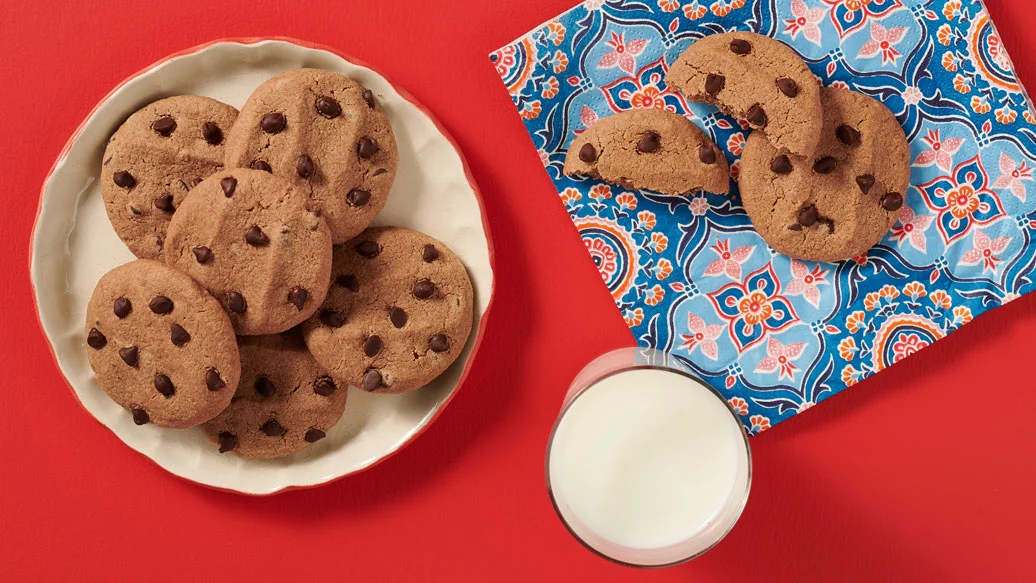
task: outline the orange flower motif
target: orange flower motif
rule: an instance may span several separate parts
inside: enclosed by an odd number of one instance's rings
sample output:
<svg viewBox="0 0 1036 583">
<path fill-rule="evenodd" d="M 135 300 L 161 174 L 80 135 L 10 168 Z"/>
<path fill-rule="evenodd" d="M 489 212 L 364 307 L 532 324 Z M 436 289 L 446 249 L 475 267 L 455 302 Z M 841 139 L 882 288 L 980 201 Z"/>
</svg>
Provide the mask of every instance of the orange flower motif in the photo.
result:
<svg viewBox="0 0 1036 583">
<path fill-rule="evenodd" d="M 973 316 L 971 310 L 965 306 L 959 306 L 953 309 L 953 311 L 955 318 L 960 320 L 963 325 L 973 320 Z"/>
<path fill-rule="evenodd" d="M 663 280 L 669 277 L 672 272 L 673 267 L 671 262 L 664 258 L 660 258 L 656 266 L 656 278 L 659 280 Z"/>
<path fill-rule="evenodd" d="M 904 286 L 903 292 L 915 300 L 919 298 L 924 297 L 927 293 L 924 285 L 917 281 L 913 281 Z"/>
<path fill-rule="evenodd" d="M 953 33 L 951 27 L 947 24 L 943 24 L 937 31 L 937 38 L 939 43 L 945 46 L 949 46 L 951 44 L 953 37 Z"/>
<path fill-rule="evenodd" d="M 637 108 L 654 108 L 663 109 L 667 106 L 663 98 L 661 98 L 661 91 L 655 85 L 648 85 L 639 90 L 634 91 L 630 98 L 631 105 Z"/>
<path fill-rule="evenodd" d="M 560 46 L 565 39 L 566 31 L 564 25 L 557 21 L 552 21 L 547 24 L 546 38 L 552 42 L 556 46 Z"/>
<path fill-rule="evenodd" d="M 962 94 L 966 94 L 971 91 L 971 87 L 967 80 L 964 76 L 958 74 L 953 78 L 953 83 L 955 90 Z"/>
<path fill-rule="evenodd" d="M 647 230 L 653 230 L 656 225 L 656 218 L 654 214 L 650 211 L 641 211 L 637 216 L 638 221 L 641 226 Z"/>
<path fill-rule="evenodd" d="M 748 414 L 748 405 L 744 398 L 737 397 L 732 397 L 728 402 L 730 406 L 736 414 L 743 416 Z"/>
<path fill-rule="evenodd" d="M 730 165 L 729 169 L 731 176 L 734 181 L 739 181 L 740 167 L 741 159 L 737 159 L 734 163 Z"/>
<path fill-rule="evenodd" d="M 850 333 L 855 333 L 864 327 L 865 316 L 865 312 L 861 311 L 854 311 L 846 318 L 846 327 Z"/>
<path fill-rule="evenodd" d="M 879 296 L 889 299 L 894 299 L 900 295 L 900 293 L 898 289 L 891 285 L 885 284 L 879 291 Z"/>
<path fill-rule="evenodd" d="M 1007 106 L 1003 106 L 1005 107 L 995 110 L 995 117 L 998 122 L 1005 124 L 1013 123 L 1017 117 L 1017 112 Z"/>
<path fill-rule="evenodd" d="M 683 12 L 686 18 L 692 21 L 698 20 L 704 17 L 708 13 L 708 9 L 700 4 L 699 1 L 695 0 L 689 4 L 683 6 Z"/>
<path fill-rule="evenodd" d="M 658 0 L 658 5 L 664 12 L 669 13 L 676 11 L 680 6 L 679 0 Z"/>
<path fill-rule="evenodd" d="M 658 284 L 656 283 L 654 287 L 646 291 L 644 300 L 647 305 L 654 306 L 660 303 L 664 299 L 665 293 L 664 289 Z"/>
<path fill-rule="evenodd" d="M 750 417 L 749 421 L 752 427 L 753 433 L 758 433 L 767 430 L 771 427 L 769 419 L 767 417 L 760 415 L 754 415 Z"/>
<path fill-rule="evenodd" d="M 958 219 L 962 219 L 969 216 L 977 210 L 980 205 L 980 200 L 973 187 L 969 184 L 963 184 L 956 189 L 948 191 L 943 195 L 948 204 L 951 214 Z"/>
<path fill-rule="evenodd" d="M 598 184 L 591 188 L 589 195 L 592 200 L 599 201 L 609 199 L 612 197 L 610 186 L 603 184 Z"/>
<path fill-rule="evenodd" d="M 979 114 L 985 114 L 990 112 L 992 108 L 988 101 L 985 97 L 974 96 L 971 101 L 970 105 L 973 110 L 974 111 Z"/>
<path fill-rule="evenodd" d="M 711 10 L 713 14 L 720 17 L 724 17 L 730 14 L 734 10 L 742 8 L 745 4 L 745 0 L 715 0 L 711 7 Z"/>
<path fill-rule="evenodd" d="M 743 318 L 747 324 L 756 324 L 765 320 L 772 315 L 773 309 L 766 294 L 760 291 L 756 290 L 745 296 L 740 301 L 738 307 L 739 311 L 744 314 Z"/>
<path fill-rule="evenodd" d="M 859 371 L 857 371 L 852 365 L 848 365 L 841 371 L 841 378 L 844 384 L 848 387 L 855 385 L 858 381 L 857 376 Z"/>
<path fill-rule="evenodd" d="M 527 102 L 523 108 L 519 113 L 520 117 L 525 120 L 535 119 L 538 118 L 541 112 L 542 106 L 540 100 L 534 100 L 536 101 Z"/>
<path fill-rule="evenodd" d="M 558 80 L 554 77 L 550 77 L 546 82 L 541 92 L 541 96 L 546 99 L 550 99 L 554 97 L 558 94 L 559 88 Z"/>
<path fill-rule="evenodd" d="M 950 0 L 946 2 L 943 8 L 943 15 L 949 20 L 953 19 L 960 14 L 961 4 L 960 0 Z"/>
<path fill-rule="evenodd" d="M 956 72 L 959 67 L 956 57 L 953 53 L 948 52 L 944 54 L 942 60 L 942 65 L 944 69 L 950 72 Z"/>
<path fill-rule="evenodd" d="M 952 303 L 950 296 L 944 290 L 936 290 L 930 293 L 929 300 L 937 307 L 947 309 L 951 307 Z"/>
<path fill-rule="evenodd" d="M 744 134 L 739 132 L 732 135 L 728 140 L 727 145 L 731 152 L 735 156 L 740 156 L 743 150 L 745 142 Z"/>
<path fill-rule="evenodd" d="M 623 317 L 628 327 L 640 326 L 644 318 L 644 313 L 642 309 L 638 307 L 638 308 L 631 310 L 626 310 Z"/>
<path fill-rule="evenodd" d="M 1030 124 L 1036 125 L 1036 115 L 1033 114 L 1031 110 L 1027 109 L 1023 113 L 1023 118 Z"/>
<path fill-rule="evenodd" d="M 656 232 L 651 234 L 651 244 L 654 249 L 656 253 L 662 253 L 667 249 L 668 245 L 668 238 L 664 233 L 660 232 Z"/>
<path fill-rule="evenodd" d="M 855 341 L 853 337 L 846 337 L 840 342 L 838 347 L 840 355 L 844 360 L 849 361 L 853 360 L 855 353 L 858 349 Z"/>
<path fill-rule="evenodd" d="M 865 297 L 864 306 L 867 311 L 872 311 L 876 309 L 880 302 L 880 296 L 878 292 L 869 292 Z"/>
<path fill-rule="evenodd" d="M 637 205 L 636 197 L 633 194 L 626 192 L 618 195 L 615 200 L 619 205 L 620 207 L 631 210 L 636 209 Z"/>
<path fill-rule="evenodd" d="M 581 200 L 582 196 L 580 192 L 574 188 L 570 187 L 562 191 L 560 195 L 562 201 L 566 206 L 578 201 Z"/>
</svg>

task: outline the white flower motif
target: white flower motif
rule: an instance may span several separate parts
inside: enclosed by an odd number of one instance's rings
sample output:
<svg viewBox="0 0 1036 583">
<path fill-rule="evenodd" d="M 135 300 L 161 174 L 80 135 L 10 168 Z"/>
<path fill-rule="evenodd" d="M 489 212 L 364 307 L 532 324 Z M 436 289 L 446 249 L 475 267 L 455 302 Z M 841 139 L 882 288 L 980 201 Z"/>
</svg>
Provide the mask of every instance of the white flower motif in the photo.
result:
<svg viewBox="0 0 1036 583">
<path fill-rule="evenodd" d="M 792 0 L 791 9 L 794 18 L 785 20 L 786 27 L 784 32 L 789 33 L 792 39 L 795 39 L 797 35 L 801 32 L 804 38 L 816 45 L 821 47 L 821 31 L 818 25 L 823 19 L 827 11 L 823 8 L 818 7 L 812 8 L 808 8 L 803 0 Z"/>
<path fill-rule="evenodd" d="M 924 233 L 933 220 L 933 216 L 929 215 L 916 215 L 910 206 L 903 206 L 900 211 L 898 222 L 893 228 L 890 237 L 901 245 L 907 240 L 914 248 L 923 253 L 926 253 L 926 237 Z"/>
<path fill-rule="evenodd" d="M 1026 199 L 1026 190 L 1025 181 L 1031 182 L 1033 179 L 1032 175 L 1033 169 L 1025 164 L 1024 159 L 1020 164 L 1002 151 L 999 163 L 1001 174 L 993 184 L 993 189 L 1009 189 L 1015 197 L 1024 202 Z"/>
<path fill-rule="evenodd" d="M 710 208 L 710 206 L 705 196 L 697 196 L 690 201 L 689 206 L 690 212 L 695 216 L 702 216 L 706 214 Z"/>
<path fill-rule="evenodd" d="M 725 329 L 724 325 L 716 324 L 708 324 L 700 317 L 694 314 L 688 314 L 688 328 L 692 334 L 686 335 L 682 334 L 680 338 L 684 341 L 681 347 L 686 349 L 688 352 L 692 352 L 696 347 L 700 347 L 703 354 L 713 360 L 718 360 L 718 347 L 716 340 L 721 336 Z"/>
<path fill-rule="evenodd" d="M 799 369 L 791 363 L 800 357 L 807 343 L 793 343 L 786 345 L 771 337 L 767 345 L 767 356 L 756 367 L 755 371 L 768 373 L 778 371 L 778 379 L 787 378 L 793 380 L 795 371 Z"/>
<path fill-rule="evenodd" d="M 974 247 L 966 252 L 960 259 L 960 264 L 965 265 L 975 265 L 981 263 L 983 264 L 983 271 L 989 270 L 995 273 L 997 268 L 997 264 L 1002 260 L 996 254 L 1001 253 L 1006 249 L 1010 242 L 1010 237 L 991 238 L 981 231 L 976 230 L 973 237 L 974 243 Z"/>
<path fill-rule="evenodd" d="M 858 56 L 862 58 L 869 58 L 881 54 L 883 64 L 891 62 L 895 65 L 896 60 L 901 54 L 893 47 L 905 37 L 908 28 L 902 27 L 893 27 L 887 29 L 876 21 L 871 23 L 871 38 L 860 49 Z"/>
<path fill-rule="evenodd" d="M 950 172 L 953 165 L 953 155 L 960 149 L 964 142 L 964 138 L 952 138 L 940 139 L 940 130 L 929 130 L 927 136 L 922 139 L 930 148 L 919 154 L 913 164 L 920 167 L 925 167 L 935 165 L 945 172 Z"/>
<path fill-rule="evenodd" d="M 792 259 L 791 262 L 791 271 L 793 279 L 788 285 L 786 292 L 789 295 L 802 295 L 809 303 L 815 307 L 819 307 L 821 295 L 818 285 L 828 283 L 824 277 L 827 272 L 817 265 L 811 270 L 807 267 L 805 263 Z"/>
<path fill-rule="evenodd" d="M 910 86 L 904 91 L 903 96 L 904 103 L 908 105 L 915 106 L 922 101 L 924 95 L 918 87 L 914 86 Z"/>
</svg>

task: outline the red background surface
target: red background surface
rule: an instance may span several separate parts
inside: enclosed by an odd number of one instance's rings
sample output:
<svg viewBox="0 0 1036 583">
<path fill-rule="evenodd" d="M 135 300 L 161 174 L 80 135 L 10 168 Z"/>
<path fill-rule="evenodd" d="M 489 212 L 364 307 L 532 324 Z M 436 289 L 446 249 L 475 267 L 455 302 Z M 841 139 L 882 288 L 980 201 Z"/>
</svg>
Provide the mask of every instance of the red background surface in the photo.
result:
<svg viewBox="0 0 1036 583">
<path fill-rule="evenodd" d="M 0 358 L 3 366 L 0 432 L 0 572 L 5 580 L 211 579 L 401 581 L 562 579 L 608 581 L 639 577 L 656 581 L 1017 580 L 1033 577 L 1036 392 L 1032 378 L 1032 331 L 1036 325 L 1036 297 L 1024 298 L 985 316 L 920 354 L 752 440 L 755 465 L 753 491 L 743 518 L 720 547 L 690 564 L 653 573 L 624 569 L 595 557 L 570 538 L 550 508 L 541 469 L 547 435 L 570 379 L 592 356 L 633 342 L 577 237 L 486 54 L 574 4 L 574 0 L 336 1 L 157 0 L 145 2 L 1 0 L 0 5 L 0 193 Z M 27 264 L 29 238 L 42 180 L 65 142 L 91 108 L 120 80 L 166 55 L 221 36 L 287 35 L 329 45 L 376 65 L 431 109 L 456 137 L 482 190 L 497 249 L 496 301 L 478 363 L 460 393 L 434 426 L 403 452 L 370 471 L 320 488 L 259 499 L 217 492 L 179 480 L 125 446 L 78 405 L 53 362 L 35 318 Z M 1026 0 L 987 0 L 1023 80 L 1036 89 L 1036 15 Z"/>
</svg>

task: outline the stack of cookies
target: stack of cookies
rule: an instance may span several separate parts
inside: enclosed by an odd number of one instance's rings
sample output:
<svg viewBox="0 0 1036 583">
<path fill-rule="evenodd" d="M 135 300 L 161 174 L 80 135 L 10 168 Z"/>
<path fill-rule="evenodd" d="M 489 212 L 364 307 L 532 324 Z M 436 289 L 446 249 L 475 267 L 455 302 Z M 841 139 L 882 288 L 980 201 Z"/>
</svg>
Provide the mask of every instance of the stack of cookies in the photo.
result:
<svg viewBox="0 0 1036 583">
<path fill-rule="evenodd" d="M 791 48 L 774 39 L 752 33 L 738 32 L 708 36 L 692 44 L 669 68 L 666 85 L 682 93 L 688 101 L 710 103 L 754 130 L 747 140 L 741 157 L 739 183 L 742 203 L 756 230 L 775 250 L 788 256 L 815 261 L 837 261 L 857 256 L 875 245 L 896 222 L 910 179 L 910 157 L 907 139 L 895 116 L 880 101 L 846 89 L 820 86 L 808 67 Z M 589 176 L 630 188 L 680 195 L 700 190 L 721 194 L 729 192 L 729 172 L 726 159 L 709 137 L 683 116 L 657 109 L 637 109 L 603 119 L 574 139 L 564 164 L 567 176 Z"/>
<path fill-rule="evenodd" d="M 448 247 L 432 237 L 400 227 L 368 228 L 387 201 L 399 163 L 390 121 L 374 94 L 346 76 L 322 70 L 297 69 L 275 76 L 255 89 L 240 112 L 221 102 L 198 96 L 176 96 L 153 102 L 131 115 L 111 137 L 102 162 L 101 189 L 110 223 L 138 260 L 115 268 L 100 279 L 88 305 L 86 329 L 89 359 L 100 387 L 140 425 L 151 423 L 170 428 L 200 427 L 219 450 L 251 459 L 291 455 L 324 438 L 343 415 L 349 385 L 374 393 L 401 393 L 419 389 L 447 369 L 461 353 L 472 327 L 473 290 L 464 265 Z"/>
</svg>

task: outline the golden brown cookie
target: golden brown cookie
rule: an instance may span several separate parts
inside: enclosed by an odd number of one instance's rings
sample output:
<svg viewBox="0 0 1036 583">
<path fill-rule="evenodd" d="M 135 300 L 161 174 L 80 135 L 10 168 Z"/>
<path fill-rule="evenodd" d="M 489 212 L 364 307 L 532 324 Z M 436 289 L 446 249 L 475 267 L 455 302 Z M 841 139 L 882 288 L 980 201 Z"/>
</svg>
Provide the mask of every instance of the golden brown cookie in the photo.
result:
<svg viewBox="0 0 1036 583">
<path fill-rule="evenodd" d="M 215 299 L 185 274 L 152 260 L 138 260 L 112 269 L 100 279 L 88 304 L 86 327 L 87 354 L 99 385 L 117 403 L 130 411 L 137 426 L 151 422 L 164 427 L 182 428 L 194 426 L 213 418 L 229 404 L 240 375 L 240 359 L 231 323 Z"/>
<path fill-rule="evenodd" d="M 647 189 L 674 195 L 686 194 L 699 189 L 720 194 L 728 193 L 730 179 L 727 161 L 723 153 L 699 127 L 681 115 L 654 108 L 625 111 L 602 119 L 576 137 L 569 147 L 563 172 L 570 176 L 587 175 L 631 189 Z"/>
<path fill-rule="evenodd" d="M 277 335 L 244 337 L 239 339 L 242 371 L 239 384 L 230 405 L 219 415 L 201 427 L 206 436 L 218 446 L 221 453 L 230 452 L 240 457 L 260 459 L 280 457 L 293 454 L 324 438 L 341 417 L 345 409 L 348 387 L 336 382 L 311 356 L 296 329 Z"/>
<path fill-rule="evenodd" d="M 667 85 L 680 91 L 688 100 L 714 104 L 726 113 L 747 121 L 755 129 L 762 130 L 777 149 L 799 155 L 809 156 L 813 154 L 819 140 L 822 116 L 818 84 L 809 68 L 793 49 L 781 42 L 758 34 L 743 32 L 734 32 L 703 37 L 685 50 L 671 66 L 666 77 Z"/>
<path fill-rule="evenodd" d="M 812 157 L 798 157 L 782 154 L 760 134 L 754 132 L 747 140 L 742 159 L 739 185 L 743 204 L 757 231 L 776 250 L 791 257 L 819 261 L 836 261 L 856 256 L 876 244 L 895 223 L 910 182 L 910 156 L 908 142 L 895 116 L 881 103 L 865 95 L 837 88 L 823 88 L 820 93 L 824 109 L 824 123 L 818 148 Z"/>
<path fill-rule="evenodd" d="M 398 162 L 396 143 L 390 122 L 374 93 L 344 75 L 329 71 L 305 68 L 286 71 L 264 82 L 249 97 L 228 137 L 226 152 L 226 167 L 248 167 L 266 170 L 292 182 L 315 203 L 313 208 L 322 212 L 327 220 L 335 244 L 340 244 L 357 235 L 367 227 L 384 206 L 394 180 Z"/>
<path fill-rule="evenodd" d="M 102 195 L 109 218 L 116 232 L 135 255 L 141 258 L 156 259 L 160 257 L 168 224 L 180 203 L 193 186 L 223 166 L 224 150 L 224 132 L 229 131 L 237 115 L 237 109 L 210 98 L 188 95 L 167 98 L 151 103 L 130 116 L 111 137 L 103 157 L 100 180 Z"/>
<path fill-rule="evenodd" d="M 308 199 L 287 181 L 262 171 L 246 169 L 228 169 L 215 174 L 198 185 L 184 201 L 169 226 L 164 257 L 166 263 L 192 276 L 222 303 L 239 335 L 273 334 L 292 328 L 313 314 L 324 300 L 330 279 L 332 255 L 331 236 L 325 220 L 314 211 L 307 210 Z"/>
<path fill-rule="evenodd" d="M 321 309 L 302 325 L 304 339 L 317 361 L 329 369 L 333 376 L 368 391 L 382 393 L 402 393 L 420 388 L 446 370 L 460 354 L 470 333 L 473 316 L 473 291 L 466 269 L 457 256 L 441 242 L 424 234 L 398 227 L 380 227 L 367 230 L 358 237 L 335 249 L 332 286 Z"/>
</svg>

